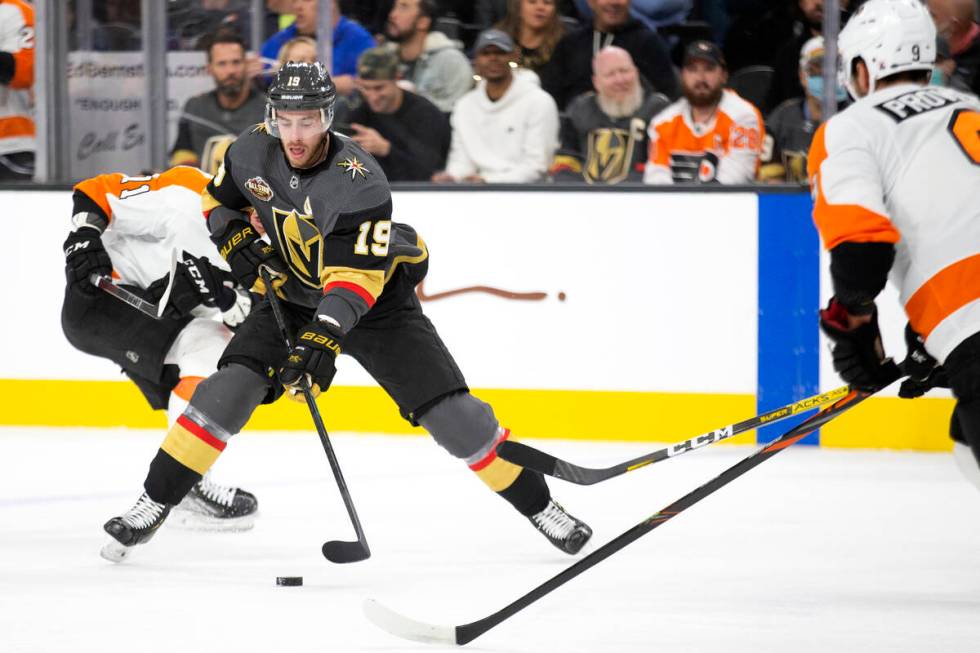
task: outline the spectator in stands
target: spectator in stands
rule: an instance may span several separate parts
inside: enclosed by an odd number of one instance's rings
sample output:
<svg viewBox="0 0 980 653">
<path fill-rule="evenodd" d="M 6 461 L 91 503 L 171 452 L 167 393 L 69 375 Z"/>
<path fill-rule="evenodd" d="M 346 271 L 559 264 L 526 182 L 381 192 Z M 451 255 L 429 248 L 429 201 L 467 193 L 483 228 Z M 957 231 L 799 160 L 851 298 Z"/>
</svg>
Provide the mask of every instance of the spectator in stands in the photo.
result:
<svg viewBox="0 0 980 653">
<path fill-rule="evenodd" d="M 686 48 L 681 75 L 683 97 L 656 116 L 648 132 L 650 141 L 644 180 L 648 184 L 701 183 L 744 184 L 754 180 L 759 166 L 761 147 L 764 134 L 763 121 L 758 109 L 732 91 L 724 88 L 727 78 L 726 65 L 719 46 L 707 41 L 695 41 Z"/>
<path fill-rule="evenodd" d="M 955 65 L 955 70 L 951 78 L 951 82 L 954 86 L 970 88 L 974 94 L 980 94 L 980 37 L 980 26 L 976 21 L 976 0 L 928 0 L 928 7 L 936 26 L 938 34 L 948 42 Z"/>
<path fill-rule="evenodd" d="M 35 164 L 35 124 L 33 118 L 34 54 L 34 12 L 31 5 L 19 2 L 5 4 L 0 15 L 0 31 L 5 35 L 0 52 L 0 151 L 0 181 L 33 180 Z"/>
<path fill-rule="evenodd" d="M 930 84 L 936 86 L 949 87 L 964 92 L 975 92 L 970 89 L 956 73 L 956 62 L 952 55 L 951 49 L 948 42 L 942 36 L 937 36 L 936 45 L 936 61 L 931 75 Z"/>
<path fill-rule="evenodd" d="M 286 63 L 290 61 L 296 62 L 313 63 L 318 60 L 317 44 L 314 38 L 303 36 L 298 36 L 286 42 L 280 50 L 277 59 L 277 64 L 280 69 Z"/>
<path fill-rule="evenodd" d="M 505 19 L 510 11 L 508 7 L 510 0 L 475 0 L 474 14 L 473 19 L 474 23 L 482 27 L 489 27 L 498 24 Z M 581 17 L 576 7 L 574 0 L 556 0 L 556 7 L 559 15 L 579 21 Z M 591 20 L 591 12 L 588 19 Z"/>
<path fill-rule="evenodd" d="M 823 0 L 798 0 L 799 17 L 794 29 L 794 35 L 779 47 L 773 62 L 774 72 L 767 100 L 764 107 L 760 107 L 764 112 L 768 112 L 790 98 L 802 98 L 805 94 L 801 85 L 798 71 L 800 55 L 803 46 L 809 39 L 822 34 L 823 12 Z M 849 0 L 838 0 L 843 14 L 848 8 Z"/>
<path fill-rule="evenodd" d="M 102 51 L 124 51 L 139 50 L 141 46 L 140 14 L 141 14 L 140 0 L 103 0 L 105 1 L 92 4 L 92 14 L 95 19 L 96 23 L 92 31 L 92 45 L 95 50 Z"/>
<path fill-rule="evenodd" d="M 472 67 L 461 49 L 461 45 L 440 32 L 431 31 L 438 11 L 435 0 L 396 0 L 388 17 L 385 34 L 394 43 L 390 46 L 396 51 L 400 61 L 402 78 L 412 83 L 416 92 L 429 100 L 446 113 L 451 112 L 458 99 L 471 89 L 473 84 Z"/>
<path fill-rule="evenodd" d="M 656 30 L 663 26 L 679 24 L 685 20 L 692 9 L 693 4 L 692 0 L 632 0 L 630 10 L 631 16 L 638 20 L 651 30 Z M 579 13 L 585 20 L 592 20 L 593 14 L 590 5 L 590 0 L 574 0 Z"/>
<path fill-rule="evenodd" d="M 666 44 L 657 33 L 650 30 L 629 15 L 630 0 L 588 0 L 595 14 L 592 24 L 567 34 L 558 44 L 550 61 L 539 71 L 543 88 L 554 97 L 560 109 L 564 109 L 573 98 L 582 93 L 591 90 L 592 60 L 601 48 L 611 45 L 618 45 L 630 53 L 645 81 L 654 90 L 674 99 L 678 94 L 677 81 Z"/>
<path fill-rule="evenodd" d="M 821 123 L 825 81 L 823 77 L 824 41 L 822 36 L 816 36 L 806 42 L 802 50 L 799 65 L 800 82 L 805 90 L 805 97 L 788 99 L 770 113 L 766 122 L 766 130 L 759 179 L 765 181 L 781 181 L 807 183 L 807 170 L 806 159 L 814 133 Z M 844 102 L 848 98 L 842 86 L 836 86 L 837 102 Z"/>
<path fill-rule="evenodd" d="M 507 0 L 508 11 L 505 17 L 497 26 L 513 38 L 520 51 L 518 65 L 537 72 L 550 58 L 558 42 L 564 34 L 564 27 L 559 16 L 556 0 Z"/>
<path fill-rule="evenodd" d="M 349 95 L 354 89 L 354 78 L 358 56 L 364 51 L 375 46 L 375 41 L 371 35 L 364 27 L 342 15 L 337 0 L 333 0 L 332 16 L 333 22 L 333 36 L 331 76 L 340 95 Z M 317 30 L 317 10 L 318 0 L 293 0 L 293 11 L 296 18 L 293 24 L 270 37 L 262 46 L 261 55 L 264 60 L 275 60 L 284 44 L 297 36 L 307 36 L 315 39 Z"/>
<path fill-rule="evenodd" d="M 614 184 L 624 180 L 641 181 L 647 154 L 647 127 L 652 118 L 669 104 L 668 98 L 661 93 L 646 93 L 639 81 L 639 73 L 629 53 L 616 46 L 607 46 L 597 54 L 593 63 L 593 83 L 595 91 L 581 95 L 571 102 L 562 123 L 560 148 L 549 171 L 553 180 L 564 182 L 581 182 Z"/>
<path fill-rule="evenodd" d="M 264 119 L 265 97 L 252 86 L 246 72 L 246 55 L 244 41 L 237 31 L 229 29 L 217 32 L 207 46 L 207 69 L 214 81 L 216 89 L 187 99 L 178 126 L 178 135 L 171 153 L 171 165 L 187 164 L 197 166 L 215 175 L 227 147 L 242 131 Z"/>
<path fill-rule="evenodd" d="M 475 45 L 475 67 L 482 79 L 478 86 L 460 99 L 451 116 L 452 141 L 446 170 L 434 175 L 432 180 L 438 182 L 464 181 L 478 183 L 521 183 L 538 181 L 544 177 L 557 146 L 559 123 L 557 108 L 552 98 L 538 87 L 536 76 L 531 72 L 510 67 L 517 57 L 517 48 L 512 38 L 502 30 L 491 29 L 480 33 Z"/>
<path fill-rule="evenodd" d="M 451 137 L 449 122 L 445 114 L 425 98 L 400 88 L 397 84 L 399 63 L 396 54 L 389 49 L 380 47 L 365 51 L 359 59 L 357 87 L 363 102 L 348 115 L 352 138 L 377 159 L 389 181 L 429 181 L 433 174 L 445 168 Z"/>
</svg>

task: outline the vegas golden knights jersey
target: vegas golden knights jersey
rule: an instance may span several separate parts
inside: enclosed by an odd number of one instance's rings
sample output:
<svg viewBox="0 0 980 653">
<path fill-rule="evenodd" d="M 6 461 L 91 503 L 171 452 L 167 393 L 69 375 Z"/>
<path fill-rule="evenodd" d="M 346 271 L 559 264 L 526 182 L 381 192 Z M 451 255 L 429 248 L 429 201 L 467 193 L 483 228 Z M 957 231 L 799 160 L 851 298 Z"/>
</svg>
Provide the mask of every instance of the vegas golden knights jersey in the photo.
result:
<svg viewBox="0 0 980 653">
<path fill-rule="evenodd" d="M 289 269 L 289 278 L 280 290 L 285 300 L 309 308 L 317 307 L 326 296 L 342 298 L 360 317 L 374 305 L 397 266 L 419 264 L 427 258 L 426 246 L 410 226 L 393 223 L 390 187 L 381 168 L 374 158 L 349 138 L 332 132 L 325 161 L 310 169 L 296 170 L 287 165 L 279 140 L 266 133 L 261 124 L 241 135 L 228 149 L 221 169 L 202 194 L 204 212 L 209 215 L 217 206 L 244 212 L 252 207 L 271 242 Z M 212 233 L 222 233 L 230 218 L 248 220 L 244 214 L 224 211 L 210 216 L 209 225 Z"/>
<path fill-rule="evenodd" d="M 647 153 L 646 139 L 647 126 L 652 118 L 670 103 L 668 98 L 660 93 L 651 93 L 636 112 L 629 116 L 612 118 L 601 109 L 595 93 L 588 93 L 580 96 L 569 105 L 561 126 L 561 145 L 549 172 L 556 181 L 573 181 L 604 184 L 614 184 L 626 180 L 641 181 Z"/>
</svg>

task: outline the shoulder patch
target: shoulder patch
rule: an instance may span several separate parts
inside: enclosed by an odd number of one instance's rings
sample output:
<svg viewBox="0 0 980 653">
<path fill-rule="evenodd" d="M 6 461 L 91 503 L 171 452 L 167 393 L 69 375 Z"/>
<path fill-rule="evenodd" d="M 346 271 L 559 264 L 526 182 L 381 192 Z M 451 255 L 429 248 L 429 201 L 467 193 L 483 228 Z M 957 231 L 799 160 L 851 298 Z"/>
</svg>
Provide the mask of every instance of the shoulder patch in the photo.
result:
<svg viewBox="0 0 980 653">
<path fill-rule="evenodd" d="M 355 156 L 344 159 L 336 165 L 343 168 L 345 173 L 350 173 L 352 182 L 359 175 L 366 180 L 367 174 L 371 174 L 371 170 L 366 167 L 364 163 Z"/>
<path fill-rule="evenodd" d="M 956 103 L 959 99 L 945 93 L 940 89 L 930 88 L 924 88 L 906 93 L 876 105 L 874 107 L 897 122 L 900 122 L 936 109 L 942 108 Z"/>
<path fill-rule="evenodd" d="M 268 183 L 261 177 L 252 177 L 246 181 L 244 185 L 251 193 L 253 195 L 260 200 L 266 202 L 270 201 L 274 195 L 273 191 Z"/>
</svg>

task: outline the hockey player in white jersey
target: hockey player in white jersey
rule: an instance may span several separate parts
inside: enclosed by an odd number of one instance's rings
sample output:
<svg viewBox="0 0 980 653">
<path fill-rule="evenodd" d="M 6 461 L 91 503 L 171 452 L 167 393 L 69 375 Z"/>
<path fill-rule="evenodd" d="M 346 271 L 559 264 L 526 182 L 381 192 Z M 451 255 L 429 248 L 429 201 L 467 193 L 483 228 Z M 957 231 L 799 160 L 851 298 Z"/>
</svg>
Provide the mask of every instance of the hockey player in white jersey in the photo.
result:
<svg viewBox="0 0 980 653">
<path fill-rule="evenodd" d="M 136 384 L 154 409 L 167 409 L 169 425 L 184 411 L 197 384 L 216 370 L 217 362 L 232 334 L 229 328 L 243 321 L 251 306 L 248 293 L 238 288 L 210 240 L 200 213 L 200 194 L 211 177 L 193 167 L 177 166 L 159 175 L 131 177 L 117 173 L 101 175 L 81 182 L 74 188 L 72 230 L 65 243 L 67 285 L 62 313 L 62 327 L 70 343 L 83 352 L 112 360 Z M 176 508 L 172 523 L 209 530 L 245 530 L 252 527 L 258 503 L 252 493 L 220 485 L 205 476 Z M 167 301 L 163 319 L 153 319 L 93 286 L 92 276 L 110 275 L 117 285 L 152 302 Z M 140 512 L 141 501 L 129 512 L 105 525 L 107 531 L 119 530 L 115 520 L 139 522 L 151 517 Z M 118 562 L 127 550 L 113 538 L 103 551 L 102 556 Z M 177 250 L 179 263 L 170 285 L 171 252 Z M 149 496 L 161 489 L 146 487 Z M 169 285 L 169 301 L 162 296 Z"/>
<path fill-rule="evenodd" d="M 808 171 L 815 200 L 814 219 L 830 257 L 834 296 L 820 315 L 821 327 L 833 342 L 834 367 L 845 381 L 868 390 L 881 387 L 899 377 L 899 367 L 884 355 L 877 323 L 875 299 L 891 276 L 913 330 L 920 334 L 925 351 L 941 364 L 957 402 L 950 428 L 959 467 L 980 487 L 980 187 L 980 103 L 975 96 L 928 85 L 935 57 L 936 29 L 920 0 L 869 0 L 853 15 L 838 37 L 842 81 L 856 102 L 823 125 L 814 136 L 808 160 Z M 925 381 L 931 369 L 920 364 L 913 373 Z"/>
</svg>

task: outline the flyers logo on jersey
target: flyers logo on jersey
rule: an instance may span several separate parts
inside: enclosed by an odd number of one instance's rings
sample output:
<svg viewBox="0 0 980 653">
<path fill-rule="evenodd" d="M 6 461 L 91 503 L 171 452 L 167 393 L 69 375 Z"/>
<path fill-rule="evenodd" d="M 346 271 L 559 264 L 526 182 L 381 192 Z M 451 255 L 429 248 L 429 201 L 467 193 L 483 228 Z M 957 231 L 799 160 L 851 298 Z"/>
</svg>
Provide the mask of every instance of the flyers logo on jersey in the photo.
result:
<svg viewBox="0 0 980 653">
<path fill-rule="evenodd" d="M 305 213 L 301 214 L 295 209 L 288 212 L 273 207 L 273 220 L 279 244 L 287 264 L 301 282 L 309 287 L 321 289 L 320 281 L 323 264 L 324 241 L 311 212 L 309 198 L 307 198 L 304 208 Z"/>
<path fill-rule="evenodd" d="M 268 183 L 261 177 L 254 177 L 247 180 L 244 185 L 255 197 L 262 201 L 267 202 L 271 200 L 274 194 Z"/>
</svg>

